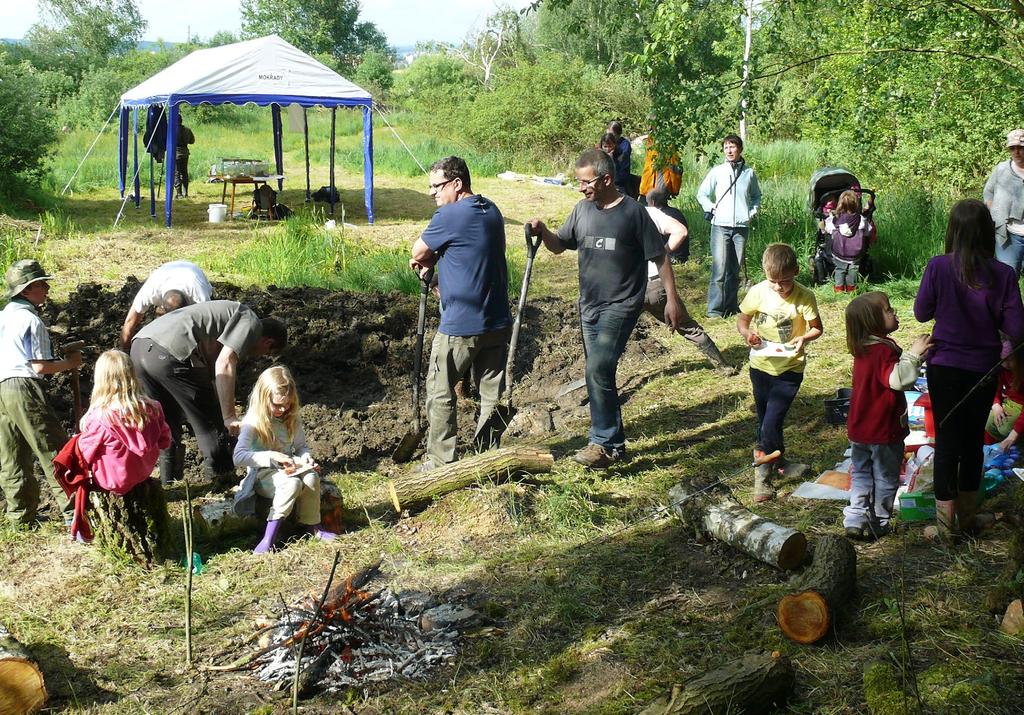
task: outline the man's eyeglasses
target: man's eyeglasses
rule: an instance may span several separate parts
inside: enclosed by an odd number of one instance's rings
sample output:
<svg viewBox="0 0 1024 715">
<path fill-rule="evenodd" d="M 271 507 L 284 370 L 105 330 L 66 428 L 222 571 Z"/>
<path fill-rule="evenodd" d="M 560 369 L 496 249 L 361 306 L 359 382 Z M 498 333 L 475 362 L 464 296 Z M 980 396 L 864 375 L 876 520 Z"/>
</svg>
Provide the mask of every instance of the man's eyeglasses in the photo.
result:
<svg viewBox="0 0 1024 715">
<path fill-rule="evenodd" d="M 598 176 L 591 179 L 578 179 L 577 184 L 581 187 L 586 187 L 593 188 L 596 182 L 605 177 L 602 176 Z"/>
<path fill-rule="evenodd" d="M 446 185 L 454 181 L 456 177 L 437 183 L 429 183 L 429 189 L 434 191 L 438 191 Z"/>
</svg>

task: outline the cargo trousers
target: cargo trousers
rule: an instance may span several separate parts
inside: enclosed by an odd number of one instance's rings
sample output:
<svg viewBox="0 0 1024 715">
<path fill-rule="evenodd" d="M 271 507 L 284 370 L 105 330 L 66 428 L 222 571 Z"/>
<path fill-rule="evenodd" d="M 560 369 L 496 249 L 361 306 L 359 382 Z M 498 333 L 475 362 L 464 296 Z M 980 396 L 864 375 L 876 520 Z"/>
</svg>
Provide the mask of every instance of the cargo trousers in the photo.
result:
<svg viewBox="0 0 1024 715">
<path fill-rule="evenodd" d="M 68 440 L 68 436 L 47 401 L 41 380 L 23 377 L 11 377 L 0 382 L 0 485 L 7 502 L 7 518 L 18 525 L 30 525 L 36 517 L 40 500 L 40 486 L 33 472 L 34 462 L 38 461 L 49 484 L 56 503 L 62 510 L 66 521 L 72 516 L 72 506 L 54 476 L 53 458 Z"/>
<path fill-rule="evenodd" d="M 437 331 L 432 343 L 426 379 L 426 411 L 428 426 L 426 441 L 427 456 L 434 467 L 455 461 L 457 418 L 455 385 L 468 373 L 472 372 L 480 399 L 480 411 L 476 426 L 474 442 L 479 442 L 481 432 L 502 394 L 506 377 L 505 370 L 510 329 L 505 328 L 473 336 L 450 336 Z M 485 448 L 490 445 L 476 445 Z"/>
</svg>

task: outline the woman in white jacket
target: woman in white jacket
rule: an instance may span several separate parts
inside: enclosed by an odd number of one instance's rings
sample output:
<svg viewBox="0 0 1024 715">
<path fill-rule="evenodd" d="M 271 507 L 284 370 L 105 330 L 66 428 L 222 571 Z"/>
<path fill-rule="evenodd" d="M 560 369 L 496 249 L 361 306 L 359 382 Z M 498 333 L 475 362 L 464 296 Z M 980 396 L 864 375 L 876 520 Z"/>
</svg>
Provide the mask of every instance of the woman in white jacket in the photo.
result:
<svg viewBox="0 0 1024 715">
<path fill-rule="evenodd" d="M 705 219 L 712 223 L 710 245 L 712 266 L 708 292 L 707 317 L 726 317 L 739 312 L 739 271 L 745 260 L 745 246 L 751 220 L 760 208 L 761 194 L 756 175 L 752 167 L 747 166 L 742 156 L 743 142 L 740 137 L 730 134 L 723 139 L 723 150 L 726 161 L 712 168 L 699 186 L 696 198 L 703 208 Z"/>
</svg>

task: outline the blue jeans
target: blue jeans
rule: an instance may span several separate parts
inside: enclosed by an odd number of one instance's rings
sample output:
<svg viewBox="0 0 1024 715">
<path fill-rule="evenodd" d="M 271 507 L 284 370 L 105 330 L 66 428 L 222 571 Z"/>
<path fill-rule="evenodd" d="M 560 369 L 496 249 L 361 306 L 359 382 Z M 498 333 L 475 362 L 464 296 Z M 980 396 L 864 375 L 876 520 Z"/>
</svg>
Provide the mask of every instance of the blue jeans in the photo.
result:
<svg viewBox="0 0 1024 715">
<path fill-rule="evenodd" d="M 707 317 L 725 317 L 739 312 L 738 294 L 740 269 L 745 259 L 745 244 L 748 233 L 748 227 L 732 227 L 713 225 L 711 230 L 710 245 L 712 262 L 707 301 Z"/>
<path fill-rule="evenodd" d="M 899 485 L 899 474 L 904 452 L 903 440 L 889 444 L 868 444 L 851 442 L 852 456 L 850 503 L 844 510 L 844 527 L 862 528 L 867 526 L 878 536 L 888 530 L 892 514 L 894 498 Z"/>
<path fill-rule="evenodd" d="M 767 454 L 778 450 L 784 454 L 783 425 L 785 417 L 798 391 L 803 379 L 803 373 L 788 371 L 776 376 L 751 367 L 750 372 L 757 418 L 756 448 Z"/>
<path fill-rule="evenodd" d="M 599 316 L 581 319 L 586 361 L 585 375 L 587 386 L 591 419 L 588 441 L 608 449 L 622 449 L 625 439 L 616 381 L 617 365 L 639 316 L 639 312 L 621 313 L 606 308 Z"/>
<path fill-rule="evenodd" d="M 1006 235 L 1009 240 L 1005 246 L 1001 245 L 1000 236 L 997 231 L 997 237 L 995 251 L 995 256 L 999 261 L 1012 267 L 1018 276 L 1020 276 L 1022 267 L 1022 263 L 1024 263 L 1024 237 L 1007 232 Z"/>
</svg>

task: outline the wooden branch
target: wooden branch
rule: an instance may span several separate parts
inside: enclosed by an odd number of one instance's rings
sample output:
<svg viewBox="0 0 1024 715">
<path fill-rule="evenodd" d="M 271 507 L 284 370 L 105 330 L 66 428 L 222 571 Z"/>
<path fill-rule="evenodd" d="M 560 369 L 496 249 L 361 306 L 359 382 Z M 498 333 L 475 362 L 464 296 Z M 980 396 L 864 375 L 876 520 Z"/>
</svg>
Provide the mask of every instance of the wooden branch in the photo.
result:
<svg viewBox="0 0 1024 715">
<path fill-rule="evenodd" d="M 673 510 L 685 524 L 692 526 L 774 567 L 784 570 L 796 569 L 803 561 L 806 553 L 807 540 L 803 533 L 775 523 L 752 512 L 730 498 L 725 498 L 715 502 L 712 493 L 691 495 L 680 483 L 668 491 Z"/>
<path fill-rule="evenodd" d="M 697 678 L 650 703 L 638 715 L 725 715 L 729 713 L 743 713 L 747 715 L 758 715 L 774 712 L 788 699 L 795 685 L 795 672 L 788 658 L 777 653 L 767 654 L 747 654 L 743 658 Z"/>
<path fill-rule="evenodd" d="M 778 604 L 777 617 L 779 625 L 785 635 L 797 643 L 812 644 L 823 638 L 829 631 L 834 621 L 836 611 L 842 608 L 851 599 L 856 586 L 856 553 L 851 543 L 843 537 L 827 534 L 815 544 L 812 564 L 807 571 L 795 584 L 794 592 L 784 596 Z"/>
<path fill-rule="evenodd" d="M 41 709 L 48 697 L 42 672 L 26 648 L 12 636 L 5 627 L 0 626 L 0 713 L 33 713 Z"/>
<path fill-rule="evenodd" d="M 992 62 L 1002 65 L 1018 73 L 1024 73 L 1024 67 L 1003 58 L 989 55 L 982 55 L 938 48 L 891 47 L 893 48 L 870 48 L 850 50 L 838 50 L 813 56 L 784 66 L 780 69 L 762 73 L 749 77 L 750 82 L 783 74 L 793 69 L 822 60 L 838 56 L 902 53 L 909 54 L 945 54 L 961 57 L 965 59 Z M 732 89 L 742 85 L 742 79 L 720 85 L 720 89 Z"/>
<path fill-rule="evenodd" d="M 481 480 L 505 478 L 516 472 L 541 473 L 549 472 L 554 465 L 554 457 L 548 449 L 526 446 L 510 446 L 467 457 L 459 461 L 425 472 L 408 474 L 393 481 L 389 485 L 396 508 L 400 511 L 403 506 L 420 503 L 476 483 Z"/>
</svg>

